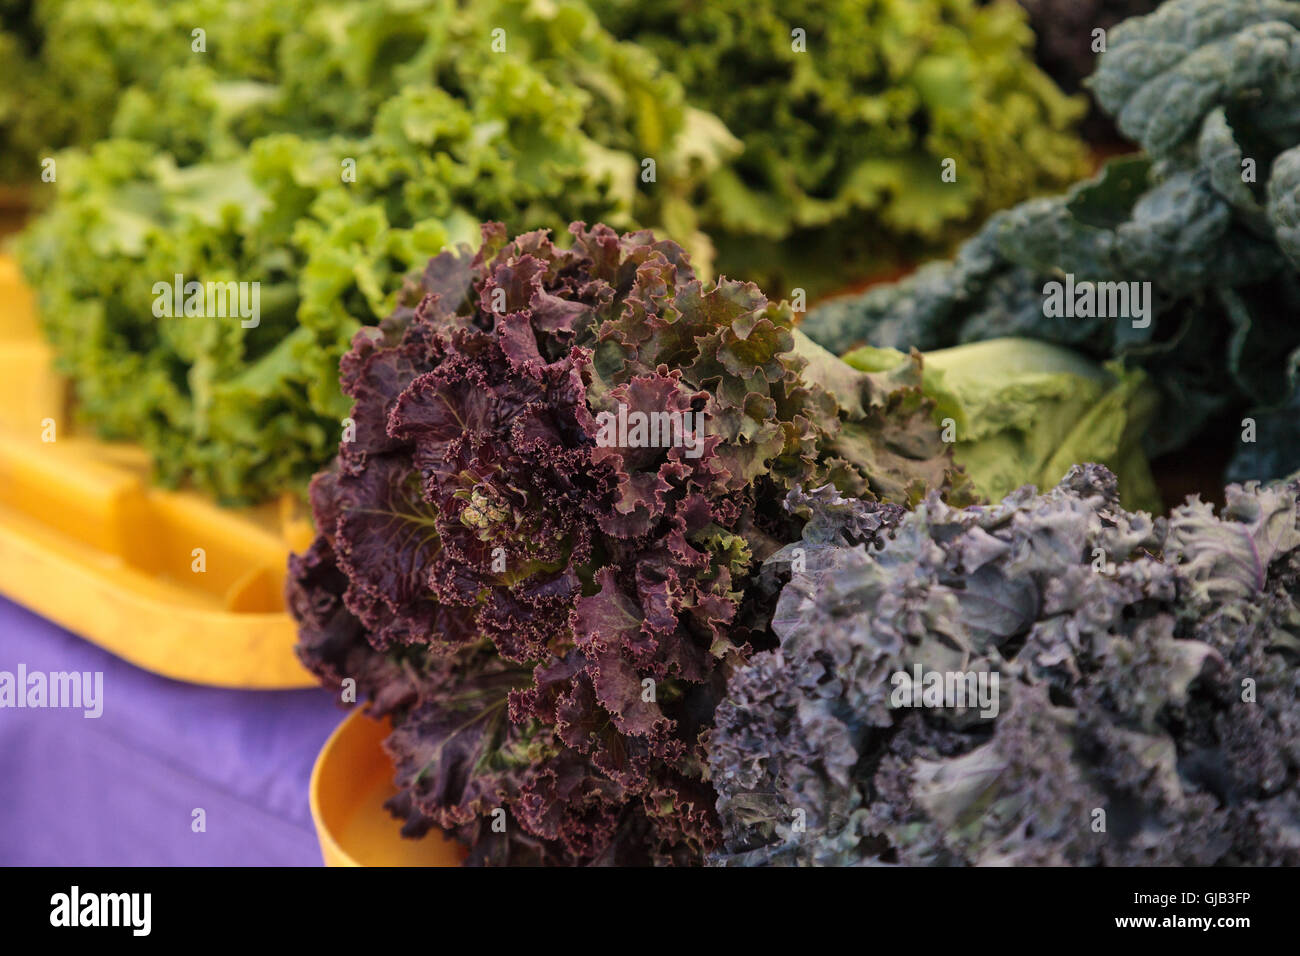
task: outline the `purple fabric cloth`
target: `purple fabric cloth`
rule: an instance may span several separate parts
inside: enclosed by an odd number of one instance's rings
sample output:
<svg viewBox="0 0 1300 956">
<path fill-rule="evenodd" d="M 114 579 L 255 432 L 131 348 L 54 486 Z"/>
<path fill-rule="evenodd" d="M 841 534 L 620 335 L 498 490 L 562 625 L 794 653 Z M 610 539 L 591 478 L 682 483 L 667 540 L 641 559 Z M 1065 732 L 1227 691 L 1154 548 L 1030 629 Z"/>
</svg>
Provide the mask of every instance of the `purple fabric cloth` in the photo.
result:
<svg viewBox="0 0 1300 956">
<path fill-rule="evenodd" d="M 159 677 L 135 667 L 10 602 L 0 599 L 0 670 L 15 674 L 21 662 L 29 672 L 102 671 L 103 714 L 87 719 L 81 710 L 0 707 L 0 865 L 320 865 L 321 858 L 308 807 L 308 783 L 314 757 L 344 714 L 326 691 L 236 691 L 195 686 Z M 206 832 L 192 832 L 193 810 L 205 810 Z"/>
</svg>

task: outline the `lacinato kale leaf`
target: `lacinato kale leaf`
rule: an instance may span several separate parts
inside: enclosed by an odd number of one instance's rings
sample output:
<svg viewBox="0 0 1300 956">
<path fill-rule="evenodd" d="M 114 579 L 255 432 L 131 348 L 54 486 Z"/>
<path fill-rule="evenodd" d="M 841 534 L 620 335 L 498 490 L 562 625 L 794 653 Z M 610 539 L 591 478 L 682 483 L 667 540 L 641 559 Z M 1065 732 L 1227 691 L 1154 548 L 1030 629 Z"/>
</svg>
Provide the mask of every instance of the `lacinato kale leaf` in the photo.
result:
<svg viewBox="0 0 1300 956">
<path fill-rule="evenodd" d="M 1116 26 L 1090 83 L 1100 103 L 1144 150 L 1144 156 L 1115 159 L 1099 176 L 1054 199 L 1033 200 L 993 216 L 950 262 L 931 264 L 903 282 L 827 303 L 809 314 L 804 331 L 837 353 L 862 340 L 878 346 L 931 349 L 1013 335 L 1036 338 L 1141 367 L 1163 394 L 1162 412 L 1147 434 L 1147 450 L 1153 456 L 1185 447 L 1207 423 L 1217 420 L 1241 435 L 1228 474 L 1234 480 L 1278 478 L 1300 467 L 1300 436 L 1296 368 L 1300 361 L 1300 273 L 1297 243 L 1300 167 L 1300 5 L 1290 0 L 1171 0 L 1149 15 Z M 1149 314 L 1057 314 L 1046 308 L 1047 284 L 1069 280 L 1086 283 L 1150 283 Z"/>
</svg>

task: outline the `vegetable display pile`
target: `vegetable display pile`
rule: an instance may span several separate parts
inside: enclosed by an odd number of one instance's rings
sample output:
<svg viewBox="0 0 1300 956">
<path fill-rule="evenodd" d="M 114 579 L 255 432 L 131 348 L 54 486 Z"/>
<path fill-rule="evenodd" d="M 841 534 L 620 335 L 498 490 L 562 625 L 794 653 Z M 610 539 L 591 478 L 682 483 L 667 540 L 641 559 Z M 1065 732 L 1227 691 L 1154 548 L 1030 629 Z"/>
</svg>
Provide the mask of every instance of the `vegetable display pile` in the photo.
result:
<svg viewBox="0 0 1300 956">
<path fill-rule="evenodd" d="M 475 239 L 479 221 L 560 230 L 573 219 L 648 226 L 683 245 L 710 275 L 715 226 L 755 255 L 732 260 L 731 275 L 746 278 L 769 273 L 756 254 L 758 240 L 789 237 L 797 249 L 825 231 L 821 248 L 792 283 L 808 289 L 846 279 L 852 237 L 870 233 L 850 215 L 870 207 L 904 232 L 939 241 L 975 214 L 1071 179 L 1081 148 L 1066 129 L 1076 111 L 1024 57 L 1024 25 L 1005 10 L 978 12 L 961 3 L 963 25 L 940 26 L 937 5 L 918 20 L 881 8 L 899 34 L 916 33 L 910 50 L 857 78 L 817 79 L 819 111 L 808 126 L 797 102 L 770 113 L 762 102 L 720 121 L 712 92 L 693 93 L 645 47 L 615 39 L 580 0 L 543 4 L 514 0 L 462 4 L 449 0 L 272 0 L 268 3 L 36 0 L 24 30 L 6 36 L 28 52 L 0 109 L 0 134 L 10 112 L 17 130 L 42 129 L 46 142 L 12 146 L 33 177 L 53 144 L 84 144 L 58 155 L 52 207 L 30 227 L 19 249 L 60 368 L 74 383 L 80 418 L 104 437 L 143 443 L 164 485 L 190 484 L 228 503 L 251 503 L 301 486 L 327 460 L 348 408 L 332 374 L 355 328 L 387 315 L 402 276 L 444 247 Z M 203 316 L 157 317 L 152 287 L 180 275 L 183 282 L 259 282 L 262 315 L 254 327 Z M 798 63 L 846 63 L 859 34 L 835 27 L 850 43 L 830 60 L 815 48 Z M 896 94 L 849 97 L 849 80 L 896 84 Z M 951 155 L 962 164 L 955 183 L 940 182 L 940 158 Z M 771 127 L 776 116 L 781 139 L 767 144 L 743 124 Z M 735 219 L 702 223 L 697 210 L 734 210 Z M 811 157 L 827 143 L 836 144 L 831 168 Z M 748 182 L 784 148 L 792 159 Z M 722 70 L 708 89 L 731 88 L 735 79 Z M 701 36 L 705 58 L 716 55 L 712 34 Z M 821 178 L 794 186 L 798 168 Z M 788 73 L 791 52 L 771 56 Z M 852 164 L 863 149 L 882 159 Z M 704 83 L 703 60 L 688 73 Z M 810 24 L 830 15 L 814 5 Z"/>
<path fill-rule="evenodd" d="M 1029 59 L 1032 37 L 1016 4 L 950 0 L 808 0 L 644 3 L 637 0 L 594 0 L 593 5 L 611 32 L 651 49 L 684 84 L 692 102 L 717 114 L 745 145 L 736 161 L 717 167 L 699 193 L 704 225 L 719 247 L 719 272 L 753 279 L 769 290 L 834 288 L 867 264 L 901 260 L 950 242 L 953 227 L 968 225 L 1024 196 L 1059 187 L 1084 172 L 1082 151 L 1068 130 L 1083 112 L 1083 102 L 1063 96 Z M 945 159 L 955 160 L 955 182 L 938 176 Z"/>
<path fill-rule="evenodd" d="M 1232 431 L 1230 479 L 1279 478 L 1300 466 L 1299 326 L 1291 319 L 1300 307 L 1300 4 L 1286 0 L 1174 0 L 1148 16 L 1127 21 L 1114 29 L 1090 84 L 1100 104 L 1146 153 L 1113 161 L 1099 176 L 1057 199 L 1034 200 L 994 216 L 950 263 L 931 264 L 904 282 L 826 304 L 809 315 L 803 329 L 822 344 L 837 351 L 864 340 L 876 346 L 929 349 L 1004 336 L 1033 337 L 1143 368 L 1162 394 L 1164 408 L 1147 433 L 1147 451 L 1153 455 L 1185 447 L 1206 427 Z M 1145 316 L 1111 314 L 1083 297 L 1105 283 L 1150 285 Z M 1047 293 L 1051 282 L 1078 292 L 1066 311 L 1049 307 Z"/>
<path fill-rule="evenodd" d="M 392 836 L 450 835 L 471 865 L 1300 865 L 1300 322 L 1300 0 L 995 0 L 663 0 L 0 0 L 0 177 L 30 184 L 36 215 L 14 245 L 79 420 L 99 436 L 142 444 L 159 480 L 238 505 L 308 496 L 316 537 L 289 561 L 284 594 L 302 663 L 332 693 L 390 725 Z M 1082 87 L 1140 152 L 1111 159 L 1095 177 L 1075 131 L 1088 106 Z M 816 303 L 823 293 L 903 274 L 921 257 L 953 250 L 906 278 Z M 1228 475 L 1185 499 L 1200 464 Z"/>
<path fill-rule="evenodd" d="M 574 224 L 572 249 L 560 250 L 540 231 L 507 242 L 503 226 L 484 227 L 482 248 L 438 255 L 381 328 L 360 331 L 342 367 L 344 389 L 354 400 L 355 435 L 341 444 L 336 466 L 313 481 L 312 502 L 320 538 L 291 564 L 289 603 L 301 626 L 300 657 L 329 684 L 349 677 L 395 725 L 389 743 L 401 792 L 392 805 L 414 835 L 434 824 L 457 831 L 477 862 L 698 862 L 719 840 L 699 739 L 731 669 L 767 632 L 764 584 L 752 573 L 759 562 L 798 533 L 798 520 L 778 507 L 785 489 L 830 481 L 847 492 L 913 504 L 933 488 L 965 501 L 968 490 L 934 424 L 914 366 L 875 375 L 852 370 L 795 332 L 789 306 L 771 303 L 751 284 L 700 281 L 676 244 Z M 680 416 L 681 440 L 614 435 L 609 427 Z M 498 807 L 510 816 L 505 836 L 489 826 Z"/>
<path fill-rule="evenodd" d="M 912 512 L 842 499 L 830 489 L 792 499 L 813 514 L 802 541 L 771 557 L 768 566 L 794 568 L 773 615 L 780 648 L 758 653 L 733 676 L 707 743 L 727 846 L 712 861 L 726 865 L 901 864 L 920 865 L 1300 865 L 1300 478 L 1273 487 L 1229 486 L 1221 514 L 1194 498 L 1164 519 L 1121 509 L 1113 475 L 1097 465 L 1073 468 L 1060 485 L 1042 496 L 1024 488 L 994 506 L 958 509 L 932 498 Z M 993 708 L 974 694 L 946 699 L 929 675 L 952 672 L 995 689 Z"/>
</svg>

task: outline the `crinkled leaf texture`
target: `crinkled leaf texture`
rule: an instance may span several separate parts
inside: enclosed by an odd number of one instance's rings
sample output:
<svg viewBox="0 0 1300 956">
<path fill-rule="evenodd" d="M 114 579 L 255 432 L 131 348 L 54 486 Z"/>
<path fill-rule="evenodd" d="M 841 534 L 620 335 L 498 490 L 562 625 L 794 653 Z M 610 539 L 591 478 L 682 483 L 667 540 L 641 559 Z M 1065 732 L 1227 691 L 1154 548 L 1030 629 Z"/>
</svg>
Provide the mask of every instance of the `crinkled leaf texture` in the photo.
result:
<svg viewBox="0 0 1300 956">
<path fill-rule="evenodd" d="M 1099 465 L 1077 466 L 1046 495 L 1026 486 L 993 506 L 956 509 L 932 497 L 911 513 L 815 499 L 814 538 L 777 556 L 805 547 L 804 563 L 781 592 L 773 622 L 781 646 L 755 655 L 733 675 L 707 743 L 727 846 L 712 862 L 730 865 L 907 864 L 964 865 L 1217 865 L 1300 864 L 1300 477 L 1274 486 L 1231 486 L 1221 514 L 1193 498 L 1166 519 L 1120 508 L 1114 476 Z M 899 674 L 910 676 L 932 672 L 999 676 L 996 695 L 962 707 L 959 700 L 933 700 L 918 708 L 895 696 Z"/>
<path fill-rule="evenodd" d="M 950 262 L 930 264 L 903 282 L 830 302 L 810 313 L 802 329 L 836 353 L 864 341 L 876 346 L 929 350 L 993 338 L 1025 336 L 1067 346 L 1094 358 L 1140 367 L 1162 394 L 1162 410 L 1146 433 L 1146 451 L 1153 456 L 1183 448 L 1211 421 L 1230 423 L 1234 433 L 1252 418 L 1258 440 L 1233 442 L 1228 476 L 1233 480 L 1276 479 L 1300 467 L 1300 380 L 1300 326 L 1292 318 L 1300 309 L 1300 162 L 1300 4 L 1289 0 L 1170 0 L 1149 16 L 1130 19 L 1113 30 L 1091 83 L 1099 102 L 1147 154 L 1116 159 L 1095 179 L 1075 185 L 1066 196 L 1027 202 L 992 217 Z M 1087 283 L 1151 283 L 1148 323 L 1131 310 L 1128 315 L 1048 316 L 1045 302 L 1046 283 L 1064 281 L 1066 274 Z"/>
<path fill-rule="evenodd" d="M 1280 247 L 1295 267 L 1300 270 L 1300 145 L 1280 155 L 1274 164 L 1273 175 L 1268 184 L 1268 212 Z"/>
<path fill-rule="evenodd" d="M 341 444 L 335 467 L 313 480 L 312 503 L 320 538 L 291 564 L 290 603 L 301 626 L 301 658 L 329 685 L 349 675 L 396 728 L 389 741 L 401 792 L 392 805 L 414 835 L 434 824 L 458 832 L 478 862 L 697 862 L 719 843 L 716 816 L 700 743 L 728 674 L 756 646 L 766 646 L 774 579 L 757 565 L 796 535 L 803 519 L 778 507 L 782 492 L 799 483 L 836 482 L 848 492 L 908 502 L 936 488 L 961 501 L 967 493 L 920 392 L 918 367 L 877 375 L 855 371 L 795 333 L 790 307 L 769 302 L 753 284 L 697 279 L 681 248 L 649 234 L 574 223 L 572 248 L 560 249 L 543 230 L 508 239 L 501 224 L 484 225 L 481 247 L 439 254 L 384 324 L 358 333 L 341 366 L 343 390 L 352 398 L 355 434 Z M 490 825 L 498 808 L 510 816 L 504 839 Z"/>
</svg>

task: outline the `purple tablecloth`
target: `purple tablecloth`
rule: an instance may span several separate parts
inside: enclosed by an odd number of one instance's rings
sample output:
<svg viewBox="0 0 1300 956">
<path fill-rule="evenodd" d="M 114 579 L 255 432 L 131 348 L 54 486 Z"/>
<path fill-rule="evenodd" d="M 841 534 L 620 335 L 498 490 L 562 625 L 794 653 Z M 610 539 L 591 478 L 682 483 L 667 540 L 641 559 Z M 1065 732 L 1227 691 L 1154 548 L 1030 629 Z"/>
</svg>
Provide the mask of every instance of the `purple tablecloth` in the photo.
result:
<svg viewBox="0 0 1300 956">
<path fill-rule="evenodd" d="M 308 783 L 314 756 L 344 715 L 325 691 L 231 691 L 184 684 L 142 671 L 18 606 L 0 598 L 0 671 L 16 675 L 20 663 L 29 672 L 100 671 L 103 675 L 103 714 L 87 719 L 81 710 L 0 707 L 0 865 L 319 865 L 321 860 L 308 809 Z M 204 810 L 207 832 L 193 832 L 194 809 Z"/>
</svg>

